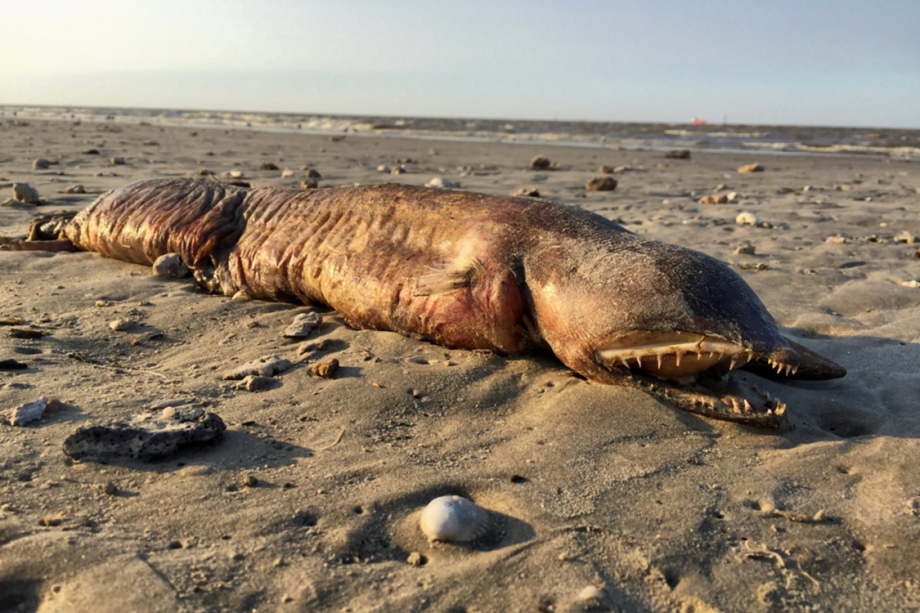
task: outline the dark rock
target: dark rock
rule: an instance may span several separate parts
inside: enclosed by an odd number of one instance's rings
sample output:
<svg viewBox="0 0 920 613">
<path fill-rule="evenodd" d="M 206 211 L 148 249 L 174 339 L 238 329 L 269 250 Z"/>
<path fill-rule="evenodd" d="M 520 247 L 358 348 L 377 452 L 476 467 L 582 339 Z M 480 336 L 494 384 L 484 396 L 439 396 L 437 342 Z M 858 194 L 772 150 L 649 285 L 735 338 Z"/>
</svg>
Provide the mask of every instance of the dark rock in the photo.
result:
<svg viewBox="0 0 920 613">
<path fill-rule="evenodd" d="M 591 179 L 586 183 L 585 188 L 588 191 L 611 191 L 616 189 L 617 185 L 617 181 L 609 176 L 599 176 Z"/>
<path fill-rule="evenodd" d="M 676 150 L 666 152 L 665 157 L 667 159 L 691 159 L 691 152 L 688 150 Z"/>
<path fill-rule="evenodd" d="M 4 371 L 15 370 L 23 370 L 28 368 L 27 364 L 19 362 L 13 359 L 4 359 L 0 361 L 0 370 L 6 370 Z"/>
</svg>

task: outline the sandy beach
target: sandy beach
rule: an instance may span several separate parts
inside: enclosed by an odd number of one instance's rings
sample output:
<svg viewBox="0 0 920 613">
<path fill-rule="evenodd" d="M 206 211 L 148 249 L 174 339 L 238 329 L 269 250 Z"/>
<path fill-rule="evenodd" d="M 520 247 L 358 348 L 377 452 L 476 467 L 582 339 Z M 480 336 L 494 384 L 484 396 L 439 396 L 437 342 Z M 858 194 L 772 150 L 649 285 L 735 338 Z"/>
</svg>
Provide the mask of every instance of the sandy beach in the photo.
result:
<svg viewBox="0 0 920 613">
<path fill-rule="evenodd" d="M 24 370 L 0 370 L 0 412 L 46 397 L 61 400 L 60 408 L 27 427 L 0 423 L 0 612 L 437 611 L 480 613 L 495 611 L 913 611 L 920 607 L 920 222 L 919 163 L 880 156 L 781 155 L 693 152 L 690 159 L 667 159 L 663 151 L 248 131 L 9 119 L 0 124 L 0 202 L 12 197 L 13 182 L 37 188 L 43 204 L 0 204 L 0 235 L 24 235 L 32 218 L 55 210 L 80 210 L 108 190 L 142 178 L 238 174 L 253 185 L 299 189 L 311 168 L 320 187 L 391 182 L 420 185 L 441 176 L 470 191 L 507 195 L 522 189 L 605 216 L 642 235 L 702 251 L 730 265 L 752 286 L 789 337 L 846 367 L 848 376 L 834 381 L 778 383 L 743 374 L 788 405 L 788 426 L 774 432 L 709 420 L 672 408 L 638 391 L 587 383 L 546 352 L 510 357 L 449 349 L 392 333 L 352 330 L 330 309 L 209 296 L 190 279 L 166 280 L 141 267 L 87 253 L 0 252 L 0 318 L 18 318 L 45 335 L 35 339 L 12 338 L 0 325 L 0 357 L 28 365 Z M 147 412 L 151 406 L 178 398 L 201 403 L 228 425 L 223 441 L 154 463 L 74 461 L 62 453 L 62 443 L 76 428 Z M 429 543 L 418 527 L 420 510 L 444 493 L 464 495 L 489 511 L 493 525 L 487 536 L 468 545 Z M 295 362 L 267 391 L 250 392 L 221 377 L 241 363 L 274 354 Z M 294 342 L 280 335 L 297 313 L 320 312 L 324 323 L 307 341 Z M 611 167 L 616 191 L 585 191 L 601 165 Z M 335 357 L 342 366 L 333 380 L 311 375 L 311 365 Z M 528 165 L 535 155 L 546 155 L 558 168 L 534 171 Z M 700 204 L 701 197 L 723 195 L 728 203 Z M 112 330 L 111 321 L 133 321 L 130 330 Z M 739 173 L 737 168 L 756 162 L 763 172 Z M 742 212 L 757 218 L 755 225 L 736 222 Z M 79 183 L 85 193 L 61 193 Z"/>
</svg>

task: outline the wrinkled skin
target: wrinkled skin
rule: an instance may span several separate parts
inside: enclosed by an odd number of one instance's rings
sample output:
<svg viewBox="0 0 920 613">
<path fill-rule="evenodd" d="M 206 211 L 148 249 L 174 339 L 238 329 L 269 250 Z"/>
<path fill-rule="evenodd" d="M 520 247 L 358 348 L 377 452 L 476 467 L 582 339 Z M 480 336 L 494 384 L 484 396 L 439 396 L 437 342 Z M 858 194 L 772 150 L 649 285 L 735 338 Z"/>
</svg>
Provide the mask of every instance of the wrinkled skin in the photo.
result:
<svg viewBox="0 0 920 613">
<path fill-rule="evenodd" d="M 454 348 L 489 349 L 502 354 L 520 353 L 536 345 L 550 348 L 562 362 L 591 381 L 640 388 L 677 407 L 716 418 L 769 427 L 780 425 L 786 407 L 774 399 L 742 397 L 730 379 L 720 378 L 730 369 L 741 365 L 765 375 L 770 367 L 793 377 L 819 379 L 844 376 L 843 368 L 783 338 L 770 314 L 747 284 L 724 264 L 702 253 L 640 237 L 601 217 L 581 209 L 532 198 L 499 197 L 465 192 L 392 185 L 337 188 L 296 192 L 277 189 L 244 190 L 208 181 L 160 179 L 137 182 L 104 195 L 64 227 L 60 240 L 47 242 L 48 249 L 77 248 L 132 262 L 150 264 L 161 254 L 177 252 L 203 286 L 227 295 L 244 292 L 253 298 L 326 304 L 340 311 L 352 327 L 394 331 Z"/>
</svg>

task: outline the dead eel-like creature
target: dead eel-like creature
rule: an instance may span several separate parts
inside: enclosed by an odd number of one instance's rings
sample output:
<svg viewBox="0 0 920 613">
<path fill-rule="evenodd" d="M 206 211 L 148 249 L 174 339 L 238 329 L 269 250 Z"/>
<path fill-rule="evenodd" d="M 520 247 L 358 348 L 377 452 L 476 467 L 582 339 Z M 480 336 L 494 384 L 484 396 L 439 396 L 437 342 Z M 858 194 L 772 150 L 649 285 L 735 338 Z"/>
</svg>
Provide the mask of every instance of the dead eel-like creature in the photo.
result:
<svg viewBox="0 0 920 613">
<path fill-rule="evenodd" d="M 775 397 L 741 390 L 727 372 L 742 367 L 764 376 L 821 379 L 843 377 L 845 369 L 782 336 L 775 321 L 749 286 L 726 265 L 702 253 L 641 237 L 592 212 L 540 199 L 494 196 L 461 191 L 390 185 L 295 191 L 272 188 L 248 190 L 204 180 L 154 179 L 133 183 L 103 195 L 45 241 L 6 241 L 14 249 L 84 250 L 147 266 L 166 253 L 178 253 L 203 287 L 229 296 L 241 291 L 255 299 L 324 304 L 338 310 L 354 328 L 388 330 L 454 348 L 491 350 L 500 354 L 516 354 L 537 346 L 549 347 L 566 366 L 594 382 L 635 387 L 679 408 L 710 417 L 765 427 L 780 426 L 787 407 Z"/>
</svg>

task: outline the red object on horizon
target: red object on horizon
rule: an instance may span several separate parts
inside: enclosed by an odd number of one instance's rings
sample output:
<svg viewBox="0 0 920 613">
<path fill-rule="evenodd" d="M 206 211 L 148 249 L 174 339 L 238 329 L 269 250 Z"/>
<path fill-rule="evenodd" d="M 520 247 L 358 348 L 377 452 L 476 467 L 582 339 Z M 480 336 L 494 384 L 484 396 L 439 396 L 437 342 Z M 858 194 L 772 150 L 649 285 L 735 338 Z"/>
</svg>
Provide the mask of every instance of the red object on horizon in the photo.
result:
<svg viewBox="0 0 920 613">
<path fill-rule="evenodd" d="M 695 117 L 691 119 L 691 125 L 704 125 L 707 123 L 705 119 L 699 119 Z"/>
</svg>

